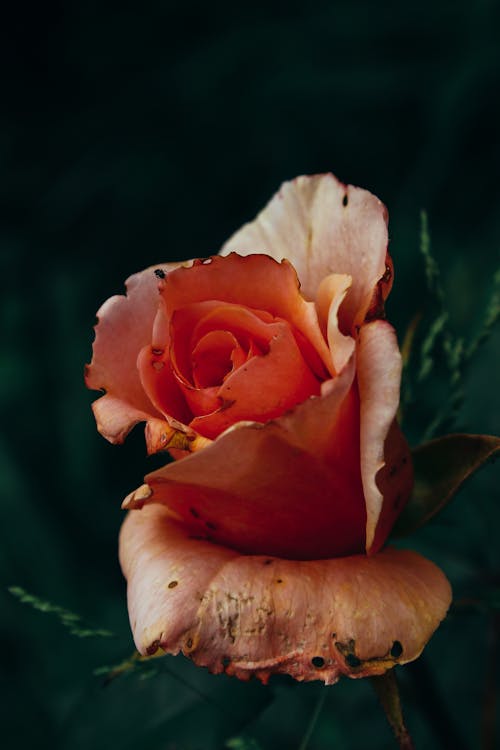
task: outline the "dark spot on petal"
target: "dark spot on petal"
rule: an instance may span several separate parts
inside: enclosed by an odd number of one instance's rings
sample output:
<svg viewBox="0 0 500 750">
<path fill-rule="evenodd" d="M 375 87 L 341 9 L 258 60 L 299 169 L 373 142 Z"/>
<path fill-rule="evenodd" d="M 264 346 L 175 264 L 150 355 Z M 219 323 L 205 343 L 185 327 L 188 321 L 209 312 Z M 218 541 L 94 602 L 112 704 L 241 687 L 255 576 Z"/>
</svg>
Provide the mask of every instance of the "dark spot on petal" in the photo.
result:
<svg viewBox="0 0 500 750">
<path fill-rule="evenodd" d="M 159 268 L 154 270 L 154 272 L 158 279 L 164 279 L 166 275 L 164 271 L 161 269 Z"/>
<path fill-rule="evenodd" d="M 171 589 L 175 588 L 178 585 L 178 581 L 174 580 L 173 580 L 168 584 L 168 588 Z"/>
<path fill-rule="evenodd" d="M 190 638 L 189 638 L 186 643 L 186 645 L 188 649 L 192 648 L 193 644 L 193 640 Z"/>
<path fill-rule="evenodd" d="M 263 561 L 264 566 L 265 565 L 269 565 L 273 563 L 275 561 L 272 559 L 267 559 Z"/>
<path fill-rule="evenodd" d="M 396 509 L 397 510 L 401 504 L 403 498 L 402 493 L 398 493 L 394 501 L 394 509 Z"/>
<path fill-rule="evenodd" d="M 323 668 L 325 665 L 325 659 L 319 656 L 316 656 L 312 658 L 311 662 L 313 666 L 319 669 Z"/>
<path fill-rule="evenodd" d="M 397 473 L 397 467 L 396 465 L 392 465 L 389 471 L 389 476 L 392 477 Z"/>
<path fill-rule="evenodd" d="M 279 584 L 283 583 L 283 580 L 280 578 L 276 580 L 276 583 Z"/>
<path fill-rule="evenodd" d="M 200 517 L 198 511 L 194 508 L 192 507 L 189 509 L 191 514 L 196 518 L 198 518 Z"/>
<path fill-rule="evenodd" d="M 408 457 L 406 456 L 405 455 L 402 459 L 402 464 L 405 465 L 408 463 Z"/>
<path fill-rule="evenodd" d="M 217 528 L 217 527 L 213 522 L 207 521 L 206 522 L 207 529 L 208 528 L 212 530 L 216 530 Z"/>
<path fill-rule="evenodd" d="M 347 193 L 346 193 L 343 198 L 342 203 L 344 207 L 348 205 L 348 197 Z"/>
<path fill-rule="evenodd" d="M 402 654 L 403 652 L 403 648 L 402 644 L 398 641 L 396 640 L 393 644 L 390 653 L 391 657 L 395 658 L 399 658 Z"/>
<path fill-rule="evenodd" d="M 361 660 L 354 654 L 348 654 L 345 656 L 345 660 L 347 664 L 347 665 L 353 668 L 358 667 L 361 665 Z"/>
<path fill-rule="evenodd" d="M 390 281 L 392 274 L 391 269 L 389 265 L 386 265 L 385 272 L 381 280 L 386 283 L 389 281 Z"/>
</svg>

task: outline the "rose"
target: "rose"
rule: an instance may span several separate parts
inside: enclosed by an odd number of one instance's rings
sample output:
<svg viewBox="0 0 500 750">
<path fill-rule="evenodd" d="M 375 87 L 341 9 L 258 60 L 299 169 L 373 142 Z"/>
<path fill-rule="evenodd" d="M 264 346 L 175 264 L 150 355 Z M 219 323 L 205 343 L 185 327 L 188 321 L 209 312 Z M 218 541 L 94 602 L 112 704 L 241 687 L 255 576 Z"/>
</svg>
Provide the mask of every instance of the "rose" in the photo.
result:
<svg viewBox="0 0 500 750">
<path fill-rule="evenodd" d="M 285 672 L 299 679 L 335 682 L 341 672 L 355 677 L 382 673 L 389 667 L 416 658 L 446 612 L 451 597 L 447 580 L 433 564 L 413 552 L 381 549 L 411 490 L 412 474 L 409 450 L 396 422 L 402 361 L 393 328 L 383 319 L 384 303 L 392 284 L 392 263 L 387 252 L 386 208 L 368 192 L 339 183 L 331 174 L 287 182 L 255 221 L 243 227 L 223 248 L 221 257 L 148 269 L 128 280 L 128 297 L 112 297 L 100 310 L 92 363 L 87 372 L 87 385 L 107 391 L 93 406 L 100 432 L 112 442 L 121 442 L 134 424 L 145 420 L 148 451 L 169 450 L 177 460 L 146 477 L 146 483 L 124 501 L 130 512 L 121 533 L 120 557 L 128 585 L 129 611 L 137 647 L 142 653 L 183 651 L 197 663 L 244 678 L 254 673 L 264 681 L 274 672 Z"/>
</svg>

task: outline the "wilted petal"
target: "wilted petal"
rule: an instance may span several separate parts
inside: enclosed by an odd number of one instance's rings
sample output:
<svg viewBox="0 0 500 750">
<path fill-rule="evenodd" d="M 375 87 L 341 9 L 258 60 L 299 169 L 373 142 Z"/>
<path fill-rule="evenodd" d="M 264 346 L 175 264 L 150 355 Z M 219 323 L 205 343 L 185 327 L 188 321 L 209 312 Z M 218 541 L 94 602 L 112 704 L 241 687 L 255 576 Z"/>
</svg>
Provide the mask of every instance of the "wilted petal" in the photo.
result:
<svg viewBox="0 0 500 750">
<path fill-rule="evenodd" d="M 394 423 L 399 403 L 402 364 L 395 331 L 387 322 L 378 320 L 361 327 L 357 352 L 357 375 L 360 398 L 360 437 L 361 471 L 367 511 L 366 548 L 368 552 L 376 552 L 386 539 L 381 533 L 376 534 L 377 526 L 383 519 L 383 527 L 387 535 L 393 522 L 409 497 L 412 481 L 410 452 L 402 434 Z M 387 464 L 387 470 L 382 471 Z"/>
<path fill-rule="evenodd" d="M 386 273 L 386 262 L 388 241 L 386 208 L 379 199 L 366 190 L 341 183 L 331 173 L 313 176 L 302 176 L 285 183 L 255 220 L 245 225 L 230 238 L 221 251 L 222 256 L 234 252 L 244 255 L 264 252 L 277 260 L 286 258 L 293 264 L 301 282 L 301 289 L 307 299 L 315 299 L 321 281 L 332 273 L 350 275 L 354 281 L 342 307 L 342 320 L 346 332 L 363 323 L 379 281 Z M 386 296 L 390 287 L 385 286 L 382 292 Z"/>
<path fill-rule="evenodd" d="M 343 674 L 353 677 L 381 674 L 395 664 L 411 661 L 418 656 L 447 611 L 451 597 L 450 587 L 444 575 L 434 564 L 415 553 L 388 548 L 372 558 L 361 555 L 321 561 L 295 561 L 263 556 L 242 556 L 229 549 L 195 539 L 160 506 L 150 506 L 129 514 L 123 526 L 120 541 L 120 561 L 127 581 L 130 619 L 137 648 L 142 653 L 153 653 L 159 646 L 172 655 L 182 651 L 196 663 L 215 672 L 225 671 L 242 679 L 255 675 L 265 683 L 273 673 L 286 673 L 299 680 L 320 680 L 332 685 Z"/>
<path fill-rule="evenodd" d="M 145 435 L 148 454 L 152 454 L 162 451 L 168 450 L 174 458 L 181 458 L 188 454 L 202 449 L 211 444 L 211 440 L 200 435 L 185 424 L 170 418 L 168 420 L 154 419 L 148 419 L 145 430 Z"/>
</svg>

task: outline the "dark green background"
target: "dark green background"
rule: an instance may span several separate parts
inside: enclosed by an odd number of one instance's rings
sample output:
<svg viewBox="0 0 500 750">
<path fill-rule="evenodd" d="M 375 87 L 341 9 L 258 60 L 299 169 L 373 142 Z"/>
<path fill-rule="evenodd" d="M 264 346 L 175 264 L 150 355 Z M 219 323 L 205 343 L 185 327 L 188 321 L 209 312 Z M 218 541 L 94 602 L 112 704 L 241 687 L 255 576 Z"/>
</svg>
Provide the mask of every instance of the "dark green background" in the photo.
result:
<svg viewBox="0 0 500 750">
<path fill-rule="evenodd" d="M 146 459 L 140 429 L 120 448 L 109 446 L 96 432 L 82 378 L 83 364 L 89 360 L 95 311 L 105 298 L 122 290 L 126 276 L 152 263 L 212 254 L 242 222 L 253 217 L 285 178 L 331 170 L 343 180 L 371 189 L 389 206 L 396 284 L 387 310 L 400 335 L 416 311 L 427 305 L 418 239 L 420 208 L 428 210 L 434 250 L 441 266 L 454 331 L 469 339 L 478 325 L 497 264 L 500 235 L 499 3 L 490 1 L 346 2 L 309 3 L 79 2 L 14 3 L 0 23 L 1 87 L 0 149 L 1 379 L 1 589 L 2 735 L 7 747 L 211 750 L 245 729 L 266 750 L 298 748 L 319 695 L 318 687 L 277 680 L 268 688 L 210 676 L 181 657 L 164 659 L 161 675 L 142 680 L 135 673 L 104 686 L 93 669 L 120 661 L 132 652 L 122 581 L 115 554 L 121 499 L 153 464 Z M 485 611 L 455 614 L 442 626 L 419 663 L 400 672 L 407 715 L 418 749 L 494 747 L 481 741 L 481 714 L 495 692 L 490 676 L 498 666 L 498 623 Z M 499 585 L 497 470 L 487 467 L 433 525 L 406 542 L 438 561 L 452 580 L 458 598 L 481 596 Z M 308 750 L 391 748 L 391 736 L 367 681 L 345 681 L 331 688 Z M 496 432 L 498 409 L 498 334 L 474 361 L 465 381 L 466 399 L 455 427 L 473 432 Z M 12 583 L 81 614 L 90 623 L 118 634 L 113 640 L 74 638 L 52 617 L 23 606 L 5 591 Z M 441 392 L 437 376 L 422 387 L 405 429 L 416 441 Z"/>
</svg>

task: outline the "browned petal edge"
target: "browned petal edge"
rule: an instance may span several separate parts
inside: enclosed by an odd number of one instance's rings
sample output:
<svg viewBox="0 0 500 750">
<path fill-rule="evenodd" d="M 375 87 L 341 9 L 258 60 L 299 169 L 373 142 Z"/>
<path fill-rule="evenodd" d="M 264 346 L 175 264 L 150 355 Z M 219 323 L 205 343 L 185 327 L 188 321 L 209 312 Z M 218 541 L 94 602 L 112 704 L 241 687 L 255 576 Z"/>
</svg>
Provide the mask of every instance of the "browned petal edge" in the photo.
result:
<svg viewBox="0 0 500 750">
<path fill-rule="evenodd" d="M 272 674 L 285 673 L 300 681 L 320 680 L 333 685 L 342 674 L 354 678 L 381 674 L 396 664 L 402 664 L 416 659 L 446 613 L 451 600 L 451 589 L 446 577 L 434 564 L 414 552 L 388 548 L 371 558 L 362 555 L 319 561 L 296 561 L 264 556 L 241 555 L 227 548 L 193 538 L 161 506 L 147 506 L 142 511 L 129 513 L 120 536 L 120 560 L 128 585 L 129 616 L 137 648 L 142 654 L 153 653 L 160 647 L 168 654 L 182 653 L 214 673 L 224 672 L 244 680 L 254 676 L 266 683 Z"/>
<path fill-rule="evenodd" d="M 160 451 L 179 452 L 184 456 L 202 449 L 210 445 L 213 441 L 201 435 L 186 425 L 171 418 L 167 420 L 155 419 L 148 420 L 145 427 L 145 437 L 149 456 Z"/>
</svg>

